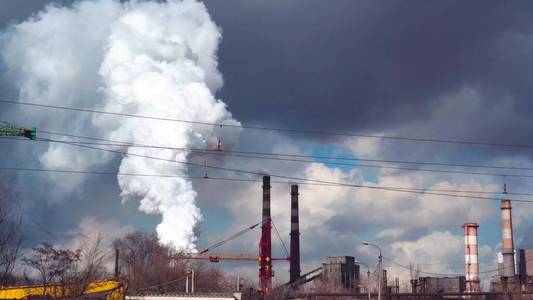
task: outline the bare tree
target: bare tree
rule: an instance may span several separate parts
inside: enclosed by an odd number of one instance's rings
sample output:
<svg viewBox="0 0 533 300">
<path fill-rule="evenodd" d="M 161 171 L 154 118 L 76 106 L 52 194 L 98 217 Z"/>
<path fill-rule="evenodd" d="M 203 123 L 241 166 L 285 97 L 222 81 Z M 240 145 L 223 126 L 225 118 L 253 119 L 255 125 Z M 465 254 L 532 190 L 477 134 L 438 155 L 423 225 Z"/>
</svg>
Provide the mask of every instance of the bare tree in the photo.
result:
<svg viewBox="0 0 533 300">
<path fill-rule="evenodd" d="M 106 256 L 104 252 L 102 243 L 103 241 L 103 233 L 99 232 L 93 237 L 86 237 L 83 244 L 83 250 L 81 251 L 82 257 L 81 262 L 82 260 L 81 281 L 89 282 L 106 277 L 108 274 L 105 264 Z"/>
<path fill-rule="evenodd" d="M 15 279 L 12 275 L 14 268 L 19 257 L 22 240 L 22 219 L 20 215 L 13 210 L 17 196 L 14 191 L 12 181 L 7 177 L 0 177 L 0 284 L 7 284 L 12 283 Z"/>
<path fill-rule="evenodd" d="M 417 288 L 420 284 L 419 280 L 420 268 L 418 264 L 416 266 L 411 262 L 409 263 L 409 267 L 410 279 L 411 289 L 413 293 L 417 292 Z"/>
<path fill-rule="evenodd" d="M 168 270 L 167 264 L 169 264 L 168 253 L 168 249 L 160 246 L 155 236 L 140 232 L 134 232 L 120 239 L 115 240 L 114 247 L 119 250 L 120 255 L 121 273 L 128 278 L 130 291 L 138 292 L 145 287 L 161 284 L 164 280 L 169 279 L 169 274 L 165 274 Z M 184 271 L 179 275 L 185 275 Z"/>
<path fill-rule="evenodd" d="M 203 262 L 192 262 L 175 258 L 174 251 L 168 247 L 159 244 L 156 236 L 140 232 L 135 232 L 114 241 L 115 248 L 119 250 L 120 255 L 121 273 L 128 279 L 129 283 L 128 291 L 132 293 L 143 293 L 150 292 L 154 293 L 181 292 L 185 291 L 185 280 L 188 269 L 194 269 L 195 279 L 195 292 L 230 291 L 234 291 L 235 283 L 229 284 L 228 280 L 220 269 L 209 265 Z"/>
<path fill-rule="evenodd" d="M 44 243 L 40 246 L 34 247 L 31 255 L 22 259 L 25 264 L 36 270 L 39 275 L 39 283 L 45 287 L 44 293 L 51 292 L 57 297 L 64 298 L 75 298 L 81 296 L 87 288 L 91 282 L 104 277 L 107 273 L 104 265 L 105 257 L 102 247 L 102 242 L 103 236 L 99 233 L 96 238 L 92 240 L 86 238 L 82 243 L 83 250 L 79 249 L 73 250 L 57 247 Z M 54 285 L 54 289 L 48 289 L 46 288 Z"/>
<path fill-rule="evenodd" d="M 54 284 L 64 288 L 59 292 L 65 297 L 67 293 L 67 285 L 75 281 L 78 276 L 78 264 L 81 258 L 81 250 L 72 251 L 68 249 L 56 249 L 51 245 L 44 243 L 40 246 L 34 247 L 31 256 L 23 258 L 24 263 L 38 271 L 40 282 L 45 288 Z"/>
</svg>

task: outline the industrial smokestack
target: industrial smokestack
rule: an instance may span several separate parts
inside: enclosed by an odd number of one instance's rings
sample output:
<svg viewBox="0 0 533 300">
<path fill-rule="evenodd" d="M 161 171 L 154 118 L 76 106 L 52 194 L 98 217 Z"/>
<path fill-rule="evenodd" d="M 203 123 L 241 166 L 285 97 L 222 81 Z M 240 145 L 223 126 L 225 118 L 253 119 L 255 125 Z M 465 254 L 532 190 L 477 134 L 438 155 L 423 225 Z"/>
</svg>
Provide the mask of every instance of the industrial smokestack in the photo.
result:
<svg viewBox="0 0 533 300">
<path fill-rule="evenodd" d="M 262 228 L 261 239 L 259 245 L 259 290 L 265 293 L 269 293 L 271 290 L 271 279 L 272 275 L 271 252 L 271 206 L 270 199 L 271 201 L 270 184 L 270 176 L 263 176 L 263 191 Z"/>
<path fill-rule="evenodd" d="M 464 230 L 465 240 L 465 254 L 466 288 L 466 292 L 471 293 L 476 292 L 480 292 L 479 268 L 478 257 L 477 230 L 478 226 L 477 223 L 465 223 L 463 226 Z"/>
<path fill-rule="evenodd" d="M 294 282 L 300 278 L 300 242 L 299 238 L 300 234 L 299 229 L 299 222 L 298 185 L 291 185 L 291 212 L 290 247 L 290 282 Z"/>
<path fill-rule="evenodd" d="M 511 205 L 511 201 L 505 199 L 501 201 L 502 221 L 502 232 L 503 242 L 502 246 L 503 266 L 503 270 L 502 275 L 506 277 L 515 277 L 514 247 L 512 227 Z M 505 186 L 504 187 L 504 194 L 507 194 Z"/>
</svg>

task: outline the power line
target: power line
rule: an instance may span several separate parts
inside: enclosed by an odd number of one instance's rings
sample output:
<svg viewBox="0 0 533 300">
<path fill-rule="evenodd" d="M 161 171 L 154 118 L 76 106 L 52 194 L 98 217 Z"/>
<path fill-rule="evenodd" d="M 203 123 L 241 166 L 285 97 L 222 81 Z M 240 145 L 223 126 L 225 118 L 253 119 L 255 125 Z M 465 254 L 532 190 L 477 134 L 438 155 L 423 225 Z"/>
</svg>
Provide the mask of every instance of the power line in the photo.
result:
<svg viewBox="0 0 533 300">
<path fill-rule="evenodd" d="M 11 171 L 43 172 L 54 173 L 80 174 L 89 175 L 129 176 L 138 177 L 178 178 L 193 180 L 222 181 L 247 182 L 254 183 L 262 182 L 261 180 L 257 179 L 242 178 L 202 176 L 191 176 L 168 174 L 154 174 L 132 173 L 127 173 L 112 171 L 96 171 L 74 170 L 55 169 L 33 168 L 0 166 L 0 170 Z M 387 189 L 404 190 L 424 192 L 464 193 L 469 194 L 495 194 L 497 193 L 482 191 L 458 190 L 441 189 L 419 188 L 412 188 L 389 186 L 379 186 Z M 350 188 L 350 186 L 335 184 L 304 182 L 298 182 L 302 185 L 336 187 L 346 187 Z M 289 181 L 279 181 L 273 180 L 272 183 L 291 184 L 295 182 Z M 519 193 L 522 195 L 533 196 L 531 193 Z M 513 193 L 508 193 L 509 195 Z"/>
<path fill-rule="evenodd" d="M 533 168 L 521 167 L 488 166 L 476 165 L 447 164 L 418 162 L 392 161 L 374 159 L 340 158 L 322 156 L 302 155 L 275 153 L 252 152 L 242 151 L 225 151 L 206 149 L 200 149 L 180 147 L 171 147 L 151 145 L 135 144 L 129 144 L 125 142 L 113 141 L 116 143 L 102 143 L 79 141 L 71 141 L 48 139 L 37 139 L 37 141 L 45 142 L 68 143 L 88 145 L 132 147 L 165 149 L 181 151 L 187 151 L 209 155 L 219 155 L 244 158 L 294 162 L 301 163 L 314 163 L 318 162 L 329 165 L 350 166 L 364 168 L 374 168 L 415 171 L 422 172 L 472 175 L 502 177 L 525 178 L 533 178 L 533 175 L 521 174 L 496 173 L 484 172 L 479 172 L 452 170 L 418 168 L 410 167 L 401 167 L 393 166 L 358 164 L 333 161 L 319 161 L 304 159 L 284 158 L 287 157 L 309 157 L 321 159 L 348 160 L 361 161 L 368 161 L 390 163 L 390 162 L 408 164 L 435 164 L 462 167 L 495 168 L 506 169 L 528 170 L 533 171 Z M 28 141 L 25 139 L 15 139 L 22 141 Z M 84 137 L 88 139 L 98 139 L 96 138 Z M 246 153 L 245 155 L 237 153 Z M 486 192 L 491 194 L 494 192 Z M 259 155 L 252 155 L 256 153 Z M 251 153 L 251 155 L 246 154 Z"/>
<path fill-rule="evenodd" d="M 463 274 L 453 273 L 439 273 L 429 272 L 418 269 L 417 271 L 420 273 L 431 275 L 440 276 L 459 276 Z M 411 267 L 398 263 L 391 259 L 384 256 L 382 256 L 383 258 L 384 259 L 397 266 L 410 270 L 412 270 L 413 267 Z"/>
<path fill-rule="evenodd" d="M 339 132 L 315 130 L 296 129 L 261 126 L 241 125 L 217 123 L 180 119 L 143 115 L 122 113 L 83 108 L 51 105 L 22 101 L 4 100 L 0 100 L 1 104 L 2 103 L 53 109 L 58 109 L 71 111 L 93 113 L 132 118 L 146 119 L 171 122 L 185 123 L 201 125 L 231 128 L 270 131 L 285 132 L 301 134 L 334 136 L 357 137 L 365 138 L 382 139 L 417 142 L 454 144 L 498 147 L 517 148 L 533 149 L 533 145 L 525 144 L 494 143 L 478 141 L 443 139 L 420 138 L 400 136 L 385 136 L 366 134 L 360 134 L 345 132 Z"/>
<path fill-rule="evenodd" d="M 96 140 L 110 142 L 109 144 L 101 143 L 101 145 L 137 147 L 142 148 L 155 148 L 176 150 L 207 153 L 222 154 L 230 153 L 243 154 L 270 156 L 293 157 L 335 160 L 352 161 L 359 161 L 385 163 L 421 165 L 430 165 L 452 167 L 479 168 L 494 169 L 503 169 L 518 170 L 533 171 L 533 167 L 520 167 L 512 166 L 490 165 L 464 164 L 453 163 L 431 162 L 409 161 L 395 160 L 375 159 L 348 157 L 317 155 L 309 155 L 286 153 L 275 153 L 251 151 L 247 151 L 225 150 L 221 151 L 217 149 L 203 149 L 183 147 L 177 147 L 154 145 L 143 144 L 120 141 L 108 139 L 61 133 L 40 130 L 39 132 L 50 135 L 70 137 L 92 140 Z M 88 143 L 81 141 L 70 141 L 68 142 L 84 143 Z M 21 140 L 30 141 L 26 139 L 18 139 Z"/>
<path fill-rule="evenodd" d="M 478 272 L 479 275 L 483 274 L 494 273 L 503 270 L 511 268 L 514 268 L 514 264 L 510 266 L 498 267 L 498 268 L 481 271 Z M 418 271 L 419 273 L 430 274 L 428 275 L 445 276 L 460 276 L 465 274 L 443 273 L 435 273 L 419 270 Z M 384 256 L 383 257 L 384 259 L 388 261 L 397 266 L 411 270 L 411 267 L 398 263 L 391 259 Z M 452 262 L 448 263 L 441 263 L 441 265 L 451 265 L 455 263 L 456 262 Z M 531 261 L 533 261 L 533 259 L 529 259 L 523 262 L 527 263 Z M 430 264 L 425 264 L 428 265 L 432 265 Z"/>
<path fill-rule="evenodd" d="M 352 184 L 305 178 L 276 174 L 269 174 L 270 176 L 284 179 L 293 180 L 300 182 L 310 182 L 315 183 L 330 184 L 349 187 L 393 191 L 429 195 L 446 196 L 458 198 L 478 199 L 489 200 L 501 200 L 499 199 L 486 197 L 448 194 L 444 193 L 431 192 L 417 191 L 405 189 L 384 188 L 377 186 L 369 186 Z M 156 157 L 125 152 L 88 146 L 65 142 L 64 144 L 70 145 L 83 148 L 96 150 L 119 154 L 123 156 L 128 156 L 144 158 L 180 164 L 212 169 L 240 173 L 249 174 L 259 176 L 268 175 L 263 172 L 259 172 L 247 170 L 201 164 L 185 161 L 181 161 Z M 515 199 L 508 199 L 517 202 L 531 202 L 531 200 Z"/>
<path fill-rule="evenodd" d="M 176 279 L 168 281 L 154 285 L 145 287 L 138 288 L 139 291 L 142 291 L 156 287 L 158 288 L 164 286 L 171 284 L 176 282 L 185 280 L 188 276 L 187 274 L 186 276 Z"/>
<path fill-rule="evenodd" d="M 366 168 L 392 169 L 397 170 L 402 170 L 426 172 L 437 173 L 459 174 L 468 175 L 476 175 L 487 176 L 504 177 L 533 178 L 533 175 L 499 173 L 495 173 L 462 171 L 451 170 L 431 169 L 418 168 L 373 165 L 359 164 L 330 161 L 319 161 L 287 158 L 258 156 L 254 155 L 246 155 L 234 154 L 230 152 L 213 150 L 191 150 L 181 149 L 184 151 L 189 151 L 202 153 L 206 154 L 221 155 L 235 157 L 254 159 L 281 161 L 303 163 L 315 163 L 319 162 L 324 164 L 331 165 L 348 166 Z M 82 142 L 71 141 L 72 143 L 79 144 L 109 146 L 123 146 L 125 145 Z M 48 142 L 66 142 L 64 141 L 47 139 Z"/>
<path fill-rule="evenodd" d="M 53 239 L 61 243 L 61 240 L 44 226 L 34 218 L 32 216 L 19 202 L 18 200 L 14 199 L 13 203 L 14 202 L 19 210 L 23 212 L 30 221 L 39 229 L 47 235 Z"/>
<path fill-rule="evenodd" d="M 460 198 L 465 198 L 491 200 L 501 200 L 493 198 L 463 195 L 445 194 L 445 192 L 462 193 L 469 193 L 473 194 L 480 193 L 488 193 L 483 191 L 440 190 L 403 188 L 404 187 L 392 187 L 370 186 L 352 184 L 326 181 L 280 175 L 270 175 L 276 177 L 300 181 L 299 184 L 309 184 L 329 186 L 376 189 L 401 192 L 455 197 Z M 134 176 L 157 177 L 176 177 L 192 179 L 206 179 L 205 177 L 198 177 L 157 174 L 145 174 L 123 173 L 119 173 L 107 171 L 84 171 L 62 170 L 33 169 L 29 168 L 24 168 L 4 167 L 0 169 L 11 170 L 48 172 L 71 173 L 87 174 L 108 175 Z M 201 165 L 196 163 L 179 161 L 130 153 L 75 144 L 66 142 L 62 143 L 85 148 L 138 157 L 165 161 L 182 164 L 186 164 L 195 166 L 235 172 L 244 173 L 261 176 L 266 174 L 257 172 L 235 169 L 206 165 Z M 225 178 L 207 178 L 207 179 L 218 180 L 241 181 L 258 181 L 256 180 L 237 179 Z M 508 199 L 517 202 L 533 202 L 532 200 L 518 199 Z M 522 195 L 531 195 L 533 194 L 519 193 Z M 279 182 L 282 183 L 290 183 L 288 182 Z"/>
</svg>

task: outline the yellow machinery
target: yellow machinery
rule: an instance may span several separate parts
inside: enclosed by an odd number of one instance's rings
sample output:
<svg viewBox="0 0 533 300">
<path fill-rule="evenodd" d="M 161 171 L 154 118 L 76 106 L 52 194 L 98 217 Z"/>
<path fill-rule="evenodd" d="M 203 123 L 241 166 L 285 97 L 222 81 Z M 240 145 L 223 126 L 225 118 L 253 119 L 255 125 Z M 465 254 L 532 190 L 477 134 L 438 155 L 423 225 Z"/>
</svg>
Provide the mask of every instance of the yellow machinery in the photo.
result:
<svg viewBox="0 0 533 300">
<path fill-rule="evenodd" d="M 22 286 L 0 287 L 0 299 L 48 299 L 52 298 L 65 299 L 96 299 L 117 300 L 121 300 L 125 299 L 125 292 L 127 288 L 127 281 L 116 279 L 111 279 L 107 280 L 103 280 L 90 282 L 81 295 L 77 291 L 80 287 L 74 284 L 70 285 L 50 285 L 45 287 L 43 286 Z"/>
</svg>

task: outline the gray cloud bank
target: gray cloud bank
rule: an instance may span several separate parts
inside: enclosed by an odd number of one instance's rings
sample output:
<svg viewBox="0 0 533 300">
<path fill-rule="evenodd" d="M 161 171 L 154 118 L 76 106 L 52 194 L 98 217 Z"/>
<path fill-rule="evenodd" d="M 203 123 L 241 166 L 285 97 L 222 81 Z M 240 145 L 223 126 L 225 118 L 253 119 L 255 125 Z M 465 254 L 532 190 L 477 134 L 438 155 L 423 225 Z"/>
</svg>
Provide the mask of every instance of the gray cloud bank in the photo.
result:
<svg viewBox="0 0 533 300">
<path fill-rule="evenodd" d="M 223 36 L 218 54 L 220 70 L 224 76 L 224 87 L 216 91 L 217 97 L 224 99 L 234 117 L 246 123 L 325 130 L 346 130 L 425 137 L 460 138 L 515 143 L 531 143 L 531 91 L 533 6 L 530 2 L 460 1 L 387 2 L 375 1 L 295 1 L 263 2 L 214 0 L 206 2 L 207 9 Z M 484 223 L 498 221 L 497 203 L 448 199 L 426 195 L 411 195 L 336 188 L 329 189 L 302 186 L 302 249 L 307 267 L 315 267 L 325 255 L 355 253 L 363 260 L 374 261 L 375 254 L 357 246 L 362 238 L 371 237 L 386 247 L 388 255 L 404 264 L 416 259 L 428 264 L 435 261 L 455 262 L 462 259 L 460 224 L 469 220 Z M 31 178 L 32 187 L 24 191 L 26 204 L 40 220 L 59 232 L 77 225 L 83 217 L 97 216 L 102 220 L 119 219 L 122 224 L 134 224 L 138 228 L 153 230 L 159 219 L 137 213 L 133 203 L 120 204 L 117 178 L 64 178 L 62 186 L 38 175 L 19 175 L 20 184 Z M 328 180 L 396 186 L 499 190 L 502 180 L 498 178 L 433 175 L 421 172 L 403 172 L 335 169 L 319 163 L 307 166 L 274 162 L 233 160 L 211 161 L 231 167 Z M 102 107 L 105 91 L 98 89 L 102 40 L 84 48 L 104 28 L 87 26 L 85 36 L 73 33 L 53 37 L 53 42 L 65 41 L 60 61 L 68 62 L 63 75 L 76 80 L 67 82 L 82 88 L 74 90 L 63 84 L 34 83 L 50 92 L 62 92 L 49 99 L 73 105 Z M 529 152 L 497 149 L 445 147 L 427 144 L 407 144 L 359 139 L 345 139 L 336 145 L 356 156 L 422 160 L 426 159 L 523 165 L 531 165 Z M 220 230 L 217 234 L 204 233 L 204 238 L 210 241 L 258 221 L 260 201 L 260 185 L 192 182 L 200 207 L 225 210 L 230 220 L 228 230 L 217 228 L 221 220 L 204 220 L 206 227 Z M 323 146 L 315 137 L 298 139 L 283 134 L 265 133 L 258 134 L 244 131 L 239 146 L 246 150 L 308 153 L 306 149 Z M 64 118 L 51 120 L 38 112 L 10 107 L 0 113 L 24 124 L 38 120 L 40 126 L 55 126 L 66 131 L 104 135 L 108 132 L 93 123 L 93 117 L 64 113 Z M 32 148 L 18 144 L 3 144 L 0 152 L 12 155 L 16 164 L 40 164 L 39 156 L 50 149 L 45 145 Z M 288 185 L 280 185 L 274 192 L 274 217 L 281 232 L 288 232 Z M 24 59 L 4 61 L 2 68 L 10 70 L 4 81 L 9 88 L 0 91 L 4 95 L 20 95 L 17 72 L 24 72 Z M 91 167 L 119 169 L 122 158 L 86 153 L 81 157 L 72 150 L 69 161 L 104 161 Z M 517 234 L 522 234 L 530 225 L 531 208 L 518 204 L 515 209 Z M 482 246 L 483 269 L 490 269 L 497 245 L 491 242 Z M 257 236 L 252 234 L 228 249 L 256 251 Z M 459 264 L 423 268 L 435 272 L 459 272 L 463 267 Z M 86 65 L 77 78 L 68 76 L 80 60 Z M 527 181 L 513 180 L 511 188 L 529 190 Z M 204 169 L 189 168 L 186 173 L 203 176 Z M 434 249 L 438 241 L 446 241 L 445 247 Z M 209 170 L 211 176 L 229 174 Z M 107 11 L 97 15 L 102 18 L 113 12 Z M 44 41 L 36 43 L 35 49 L 48 43 Z M 72 212 L 65 217 L 62 208 Z M 79 127 L 67 127 L 74 121 Z M 87 18 L 74 22 L 83 23 Z"/>
</svg>

